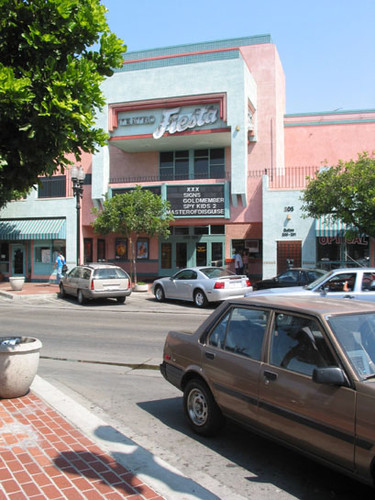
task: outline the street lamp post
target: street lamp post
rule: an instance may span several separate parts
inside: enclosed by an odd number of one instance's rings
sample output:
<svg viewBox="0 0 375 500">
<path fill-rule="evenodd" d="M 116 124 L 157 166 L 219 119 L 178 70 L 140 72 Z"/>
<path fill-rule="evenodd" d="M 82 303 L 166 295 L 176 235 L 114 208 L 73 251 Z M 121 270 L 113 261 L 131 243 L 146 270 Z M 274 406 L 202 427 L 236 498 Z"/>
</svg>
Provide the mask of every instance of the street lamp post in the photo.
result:
<svg viewBox="0 0 375 500">
<path fill-rule="evenodd" d="M 81 230 L 80 221 L 80 213 L 81 205 L 80 201 L 83 195 L 83 182 L 85 178 L 85 173 L 82 166 L 79 167 L 74 165 L 70 170 L 72 183 L 73 183 L 73 193 L 76 198 L 77 223 L 77 265 L 81 264 L 80 263 L 80 228 Z"/>
</svg>

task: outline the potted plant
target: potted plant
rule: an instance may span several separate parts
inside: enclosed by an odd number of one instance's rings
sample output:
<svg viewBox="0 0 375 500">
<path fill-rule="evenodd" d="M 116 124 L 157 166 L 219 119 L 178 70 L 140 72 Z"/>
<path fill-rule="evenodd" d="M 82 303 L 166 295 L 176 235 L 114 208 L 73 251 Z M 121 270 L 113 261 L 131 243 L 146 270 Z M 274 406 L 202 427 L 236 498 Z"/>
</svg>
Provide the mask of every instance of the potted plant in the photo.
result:
<svg viewBox="0 0 375 500">
<path fill-rule="evenodd" d="M 0 337 L 0 398 L 14 398 L 24 396 L 29 390 L 30 386 L 34 379 L 38 369 L 40 350 L 43 344 L 38 339 L 31 337 Z"/>
<path fill-rule="evenodd" d="M 148 284 L 144 282 L 140 281 L 136 283 L 134 287 L 134 291 L 139 292 L 147 292 L 148 290 Z"/>
<path fill-rule="evenodd" d="M 23 290 L 22 289 L 25 281 L 25 277 L 23 276 L 18 276 L 14 277 L 9 277 L 9 279 L 12 290 L 17 291 Z"/>
</svg>

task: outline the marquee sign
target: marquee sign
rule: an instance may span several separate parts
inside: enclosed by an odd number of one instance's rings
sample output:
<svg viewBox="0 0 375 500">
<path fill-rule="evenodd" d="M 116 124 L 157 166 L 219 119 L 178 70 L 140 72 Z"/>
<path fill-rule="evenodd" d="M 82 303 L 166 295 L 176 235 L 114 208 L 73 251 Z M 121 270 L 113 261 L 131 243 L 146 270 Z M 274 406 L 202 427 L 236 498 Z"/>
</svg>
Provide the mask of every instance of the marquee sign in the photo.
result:
<svg viewBox="0 0 375 500">
<path fill-rule="evenodd" d="M 182 132 L 186 130 L 213 124 L 218 120 L 218 109 L 213 106 L 203 106 L 195 109 L 191 112 L 182 112 L 180 107 L 164 110 L 162 116 L 160 124 L 153 133 L 153 137 L 157 139 L 161 138 L 166 132 L 173 134 L 177 132 Z"/>
<path fill-rule="evenodd" d="M 172 212 L 175 217 L 225 217 L 224 184 L 206 184 L 204 185 L 167 186 L 167 199 L 170 203 Z"/>
<path fill-rule="evenodd" d="M 195 129 L 208 130 L 218 128 L 227 127 L 220 117 L 219 108 L 218 104 L 203 105 L 181 106 L 171 108 L 161 109 L 126 111 L 118 113 L 118 124 L 112 136 L 120 136 L 124 135 L 129 136 L 151 135 L 155 139 L 159 139 L 167 134 L 172 135 Z"/>
</svg>

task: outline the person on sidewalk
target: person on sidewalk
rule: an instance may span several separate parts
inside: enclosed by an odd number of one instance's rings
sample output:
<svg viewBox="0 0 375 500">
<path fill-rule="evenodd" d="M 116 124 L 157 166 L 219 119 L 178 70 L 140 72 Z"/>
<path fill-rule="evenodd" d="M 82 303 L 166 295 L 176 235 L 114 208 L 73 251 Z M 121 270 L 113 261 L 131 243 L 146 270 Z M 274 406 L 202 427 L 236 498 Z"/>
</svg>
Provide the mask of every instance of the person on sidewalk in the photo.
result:
<svg viewBox="0 0 375 500">
<path fill-rule="evenodd" d="M 54 266 L 54 270 L 55 268 L 57 269 L 56 280 L 57 284 L 59 284 L 61 279 L 63 275 L 63 268 L 65 265 L 65 259 L 60 250 L 59 252 L 58 250 L 56 260 Z"/>
<path fill-rule="evenodd" d="M 243 262 L 242 257 L 239 251 L 236 248 L 235 253 L 235 273 L 238 275 L 242 275 L 243 273 Z"/>
</svg>

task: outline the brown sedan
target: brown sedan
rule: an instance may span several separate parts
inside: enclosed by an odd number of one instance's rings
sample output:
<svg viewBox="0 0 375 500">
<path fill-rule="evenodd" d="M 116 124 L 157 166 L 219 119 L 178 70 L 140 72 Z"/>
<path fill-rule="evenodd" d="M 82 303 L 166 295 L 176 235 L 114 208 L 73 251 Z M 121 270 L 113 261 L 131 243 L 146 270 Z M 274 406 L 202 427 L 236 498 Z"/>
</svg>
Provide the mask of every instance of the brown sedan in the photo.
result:
<svg viewBox="0 0 375 500">
<path fill-rule="evenodd" d="M 212 435 L 219 431 L 227 417 L 364 482 L 374 485 L 375 472 L 375 305 L 363 302 L 307 297 L 289 297 L 272 295 L 225 301 L 194 333 L 170 332 L 166 339 L 161 371 L 166 380 L 184 392 L 184 410 L 189 423 L 194 431 L 202 435 Z"/>
</svg>

